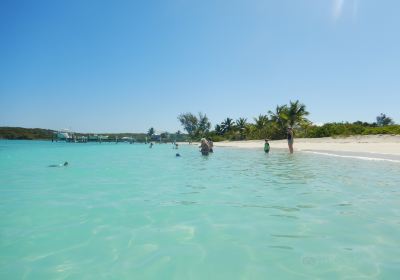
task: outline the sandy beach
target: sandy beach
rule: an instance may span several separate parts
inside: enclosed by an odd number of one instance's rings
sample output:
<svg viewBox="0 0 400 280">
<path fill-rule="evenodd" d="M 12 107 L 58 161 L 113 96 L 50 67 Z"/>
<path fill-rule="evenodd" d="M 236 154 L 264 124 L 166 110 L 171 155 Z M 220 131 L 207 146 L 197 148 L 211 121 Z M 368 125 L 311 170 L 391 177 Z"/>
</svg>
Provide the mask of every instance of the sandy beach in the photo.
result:
<svg viewBox="0 0 400 280">
<path fill-rule="evenodd" d="M 364 136 L 337 137 L 335 138 L 330 137 L 322 138 L 295 138 L 294 145 L 295 152 L 303 151 L 308 152 L 312 152 L 342 156 L 382 159 L 391 160 L 400 162 L 400 136 L 388 135 L 368 135 Z M 213 143 L 215 147 L 228 147 L 258 149 L 263 149 L 264 141 L 262 140 L 250 140 L 248 141 L 226 141 Z M 288 148 L 286 140 L 270 140 L 271 152 L 275 149 L 286 149 Z"/>
</svg>

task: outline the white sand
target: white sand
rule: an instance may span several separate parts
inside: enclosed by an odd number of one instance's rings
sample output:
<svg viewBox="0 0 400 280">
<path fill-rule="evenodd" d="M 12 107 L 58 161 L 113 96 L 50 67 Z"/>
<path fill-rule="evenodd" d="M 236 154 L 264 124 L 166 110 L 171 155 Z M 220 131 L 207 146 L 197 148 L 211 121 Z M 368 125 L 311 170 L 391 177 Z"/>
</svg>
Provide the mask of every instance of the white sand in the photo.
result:
<svg viewBox="0 0 400 280">
<path fill-rule="evenodd" d="M 365 136 L 357 136 L 334 138 L 329 137 L 323 138 L 294 138 L 294 151 L 326 151 L 343 153 L 341 152 L 360 153 L 369 153 L 385 155 L 400 156 L 400 136 L 386 135 L 369 135 Z M 264 140 L 251 140 L 249 141 L 227 141 L 214 143 L 214 146 L 219 147 L 253 148 L 258 148 L 262 149 L 264 145 Z M 287 140 L 277 140 L 275 141 L 270 141 L 271 150 L 278 148 L 283 149 L 281 148 L 288 149 Z"/>
</svg>

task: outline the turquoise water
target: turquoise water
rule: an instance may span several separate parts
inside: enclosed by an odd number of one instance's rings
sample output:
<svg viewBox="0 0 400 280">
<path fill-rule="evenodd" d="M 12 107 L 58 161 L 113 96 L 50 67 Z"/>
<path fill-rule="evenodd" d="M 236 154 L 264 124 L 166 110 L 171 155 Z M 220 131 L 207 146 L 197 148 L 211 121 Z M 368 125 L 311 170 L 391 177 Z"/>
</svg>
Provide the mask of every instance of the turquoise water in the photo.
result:
<svg viewBox="0 0 400 280">
<path fill-rule="evenodd" d="M 194 146 L 181 146 L 178 152 L 183 156 L 177 159 L 171 145 L 155 145 L 153 149 L 141 144 L 83 144 L 18 141 L 0 141 L 0 279 L 398 279 L 400 272 L 400 164 L 396 163 L 346 159 L 303 153 L 289 155 L 282 151 L 274 151 L 266 156 L 261 150 L 248 150 L 217 148 L 216 153 L 208 157 L 202 157 Z M 67 161 L 71 164 L 64 168 L 48 168 L 49 164 L 57 164 Z"/>
</svg>

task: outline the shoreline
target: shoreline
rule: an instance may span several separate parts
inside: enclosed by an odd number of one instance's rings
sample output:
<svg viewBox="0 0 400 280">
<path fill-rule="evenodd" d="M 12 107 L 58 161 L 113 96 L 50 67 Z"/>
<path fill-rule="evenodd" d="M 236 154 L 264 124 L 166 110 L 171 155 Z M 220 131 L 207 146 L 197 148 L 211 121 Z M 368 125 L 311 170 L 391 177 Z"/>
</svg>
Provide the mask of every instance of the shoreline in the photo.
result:
<svg viewBox="0 0 400 280">
<path fill-rule="evenodd" d="M 294 138 L 294 152 L 305 152 L 319 154 L 328 156 L 347 157 L 371 160 L 383 160 L 400 163 L 400 135 L 365 135 L 361 136 L 314 138 Z M 214 142 L 214 146 L 218 148 L 223 147 L 227 147 L 245 149 L 258 149 L 262 150 L 264 145 L 264 140 L 246 140 L 242 141 L 232 141 Z M 287 140 L 271 140 L 270 142 L 271 152 L 275 149 L 288 149 Z"/>
</svg>

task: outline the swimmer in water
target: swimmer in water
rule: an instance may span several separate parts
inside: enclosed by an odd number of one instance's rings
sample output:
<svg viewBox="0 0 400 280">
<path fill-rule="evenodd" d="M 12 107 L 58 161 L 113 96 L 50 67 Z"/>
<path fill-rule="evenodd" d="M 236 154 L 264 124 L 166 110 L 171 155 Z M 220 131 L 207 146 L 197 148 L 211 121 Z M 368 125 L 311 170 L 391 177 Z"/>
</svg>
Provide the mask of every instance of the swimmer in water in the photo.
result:
<svg viewBox="0 0 400 280">
<path fill-rule="evenodd" d="M 52 165 L 47 166 L 49 167 L 64 167 L 68 166 L 68 162 L 64 162 L 64 164 Z"/>
<path fill-rule="evenodd" d="M 153 143 L 151 141 L 149 148 L 152 148 L 153 147 Z"/>
<path fill-rule="evenodd" d="M 178 153 L 176 153 L 176 157 L 180 157 L 182 156 Z"/>
</svg>

